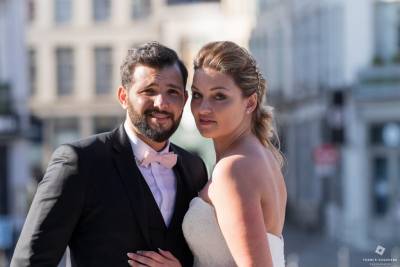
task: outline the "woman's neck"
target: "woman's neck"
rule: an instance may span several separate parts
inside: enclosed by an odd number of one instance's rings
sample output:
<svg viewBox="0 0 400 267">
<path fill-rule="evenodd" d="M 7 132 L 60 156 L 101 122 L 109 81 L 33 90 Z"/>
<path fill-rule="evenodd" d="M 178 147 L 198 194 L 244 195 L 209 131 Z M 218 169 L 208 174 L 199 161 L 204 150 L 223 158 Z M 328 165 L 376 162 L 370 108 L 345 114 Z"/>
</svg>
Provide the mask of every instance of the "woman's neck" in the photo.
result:
<svg viewBox="0 0 400 267">
<path fill-rule="evenodd" d="M 250 129 L 251 128 L 247 127 L 243 129 L 238 129 L 238 130 L 228 135 L 223 136 L 213 139 L 214 147 L 216 155 L 216 162 L 217 162 L 230 150 L 242 141 L 243 139 L 252 134 Z"/>
</svg>

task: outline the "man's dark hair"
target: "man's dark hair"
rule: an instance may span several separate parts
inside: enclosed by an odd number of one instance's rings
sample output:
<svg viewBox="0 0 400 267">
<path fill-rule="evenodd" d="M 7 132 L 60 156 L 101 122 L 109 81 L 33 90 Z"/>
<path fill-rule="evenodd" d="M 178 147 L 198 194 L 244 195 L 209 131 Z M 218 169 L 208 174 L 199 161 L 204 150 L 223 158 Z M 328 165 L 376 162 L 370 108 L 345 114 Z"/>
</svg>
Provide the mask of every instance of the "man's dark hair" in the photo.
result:
<svg viewBox="0 0 400 267">
<path fill-rule="evenodd" d="M 184 89 L 187 82 L 188 72 L 185 66 L 178 56 L 175 51 L 157 42 L 153 41 L 139 46 L 129 50 L 127 55 L 122 64 L 120 68 L 122 86 L 127 89 L 131 88 L 132 81 L 132 77 L 134 70 L 135 66 L 139 64 L 147 66 L 158 69 L 171 66 L 177 64 L 180 70 L 182 76 L 183 84 Z"/>
</svg>

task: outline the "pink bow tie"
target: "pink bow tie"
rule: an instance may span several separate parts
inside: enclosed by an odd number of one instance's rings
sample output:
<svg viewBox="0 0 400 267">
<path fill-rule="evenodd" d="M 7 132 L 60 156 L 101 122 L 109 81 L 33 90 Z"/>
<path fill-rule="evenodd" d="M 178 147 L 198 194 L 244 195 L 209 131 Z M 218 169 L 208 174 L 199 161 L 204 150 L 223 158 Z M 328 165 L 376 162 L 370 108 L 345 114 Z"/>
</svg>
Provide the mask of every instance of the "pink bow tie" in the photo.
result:
<svg viewBox="0 0 400 267">
<path fill-rule="evenodd" d="M 150 163 L 155 162 L 156 162 L 162 165 L 167 168 L 171 169 L 176 164 L 177 160 L 177 156 L 175 153 L 171 152 L 164 154 L 160 154 L 150 153 L 146 151 L 143 159 L 140 163 L 141 166 L 148 167 Z"/>
</svg>

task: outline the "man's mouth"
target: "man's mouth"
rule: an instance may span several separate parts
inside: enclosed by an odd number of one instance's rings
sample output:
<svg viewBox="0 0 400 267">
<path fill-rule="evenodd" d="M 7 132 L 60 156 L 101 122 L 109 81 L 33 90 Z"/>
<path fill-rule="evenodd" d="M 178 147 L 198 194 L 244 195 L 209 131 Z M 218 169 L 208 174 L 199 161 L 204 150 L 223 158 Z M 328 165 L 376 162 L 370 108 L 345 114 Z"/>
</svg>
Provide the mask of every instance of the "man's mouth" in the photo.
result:
<svg viewBox="0 0 400 267">
<path fill-rule="evenodd" d="M 153 118 L 157 121 L 160 122 L 164 122 L 169 120 L 173 118 L 172 114 L 166 112 L 152 111 L 150 112 L 147 113 L 147 114 L 152 120 Z"/>
<path fill-rule="evenodd" d="M 153 117 L 161 119 L 169 118 L 171 116 L 168 114 L 156 112 L 152 112 L 150 115 Z"/>
</svg>

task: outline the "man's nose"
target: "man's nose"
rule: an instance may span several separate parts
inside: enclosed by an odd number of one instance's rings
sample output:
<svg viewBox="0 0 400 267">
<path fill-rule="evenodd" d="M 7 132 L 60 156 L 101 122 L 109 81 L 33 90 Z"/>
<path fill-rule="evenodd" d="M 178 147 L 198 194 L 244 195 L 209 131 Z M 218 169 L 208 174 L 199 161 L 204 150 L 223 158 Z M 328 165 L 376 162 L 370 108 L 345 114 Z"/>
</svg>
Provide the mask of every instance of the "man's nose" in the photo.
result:
<svg viewBox="0 0 400 267">
<path fill-rule="evenodd" d="M 154 102 L 154 106 L 159 107 L 161 109 L 168 107 L 169 103 L 168 97 L 163 94 L 159 94 L 155 96 Z"/>
</svg>

